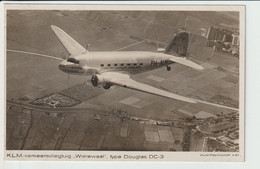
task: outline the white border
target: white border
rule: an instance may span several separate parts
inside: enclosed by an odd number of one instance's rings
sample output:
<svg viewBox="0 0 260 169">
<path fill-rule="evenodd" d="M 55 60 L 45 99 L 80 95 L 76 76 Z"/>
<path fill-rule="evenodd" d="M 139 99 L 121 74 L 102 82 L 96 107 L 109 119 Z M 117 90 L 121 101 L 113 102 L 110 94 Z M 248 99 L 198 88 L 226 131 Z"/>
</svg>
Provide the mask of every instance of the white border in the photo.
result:
<svg viewBox="0 0 260 169">
<path fill-rule="evenodd" d="M 246 106 L 246 142 L 246 163 L 206 163 L 208 164 L 200 163 L 152 163 L 148 164 L 144 163 L 123 162 L 125 163 L 117 162 L 115 167 L 112 165 L 116 163 L 105 162 L 97 166 L 99 162 L 77 163 L 77 168 L 83 168 L 87 166 L 89 167 L 102 168 L 106 167 L 107 168 L 130 168 L 143 166 L 151 168 L 157 168 L 161 167 L 166 168 L 174 167 L 183 168 L 208 168 L 206 167 L 215 168 L 230 168 L 230 167 L 238 169 L 243 168 L 259 168 L 259 139 L 260 141 L 259 132 L 259 117 L 260 110 L 258 106 L 258 101 L 260 90 L 259 91 L 260 82 L 259 75 L 260 69 L 259 65 L 260 59 L 257 55 L 259 55 L 258 53 L 260 34 L 258 33 L 260 29 L 259 19 L 260 13 L 259 11 L 260 7 L 260 2 L 193 2 L 180 2 L 184 4 L 246 4 L 247 8 L 247 13 L 246 17 L 247 25 L 247 38 L 246 63 L 247 67 L 246 72 L 246 78 L 247 82 L 246 87 L 246 99 L 247 97 Z M 5 162 L 4 168 L 25 168 L 29 166 L 33 168 L 45 168 L 50 166 L 44 162 Z M 70 168 L 75 163 L 59 162 L 52 162 L 52 168 Z M 178 2 L 159 2 L 162 4 L 168 3 L 172 4 L 176 4 Z M 3 106 L 4 101 L 2 96 L 0 105 Z M 3 15 L 1 12 L 1 23 L 3 23 Z M 3 135 L 3 126 L 1 126 L 1 135 Z M 3 38 L 3 29 L 1 26 L 1 33 Z M 145 3 L 156 4 L 156 2 L 147 2 Z M 3 57 L 1 57 L 1 63 L 3 66 Z M 1 42 L 1 49 L 3 52 L 3 45 Z M 0 77 L 4 78 L 2 71 Z M 1 150 L 3 150 L 2 141 L 1 142 Z M 3 87 L 2 82 L 1 87 L 3 92 Z M 1 122 L 3 122 L 3 118 L 1 118 Z M 1 158 L 3 154 L 1 151 Z M 0 9 L 3 9 L 2 5 Z"/>
<path fill-rule="evenodd" d="M 43 5 L 34 5 L 30 4 L 26 5 L 16 4 L 11 5 L 7 5 L 4 10 L 61 10 L 119 10 L 126 11 L 124 10 L 161 11 L 218 11 L 240 11 L 240 42 L 241 46 L 240 65 L 240 84 L 240 99 L 239 103 L 240 108 L 239 112 L 240 116 L 240 149 L 239 153 L 225 153 L 213 152 L 209 153 L 201 152 L 161 152 L 159 151 L 155 153 L 153 152 L 133 152 L 129 151 L 125 152 L 121 151 L 89 151 L 85 152 L 81 151 L 27 151 L 24 150 L 20 151 L 14 151 L 6 150 L 5 152 L 4 159 L 9 160 L 41 160 L 50 160 L 54 161 L 59 160 L 85 160 L 89 161 L 93 160 L 112 161 L 111 155 L 119 156 L 123 156 L 128 155 L 135 157 L 139 155 L 147 157 L 144 159 L 139 160 L 142 161 L 189 161 L 201 161 L 205 162 L 210 161 L 243 161 L 244 157 L 244 135 L 243 131 L 244 125 L 244 113 L 243 109 L 244 95 L 244 90 L 243 86 L 244 78 L 243 74 L 244 70 L 244 52 L 245 38 L 244 33 L 245 29 L 244 6 L 231 6 L 221 5 L 217 6 L 207 5 L 203 6 L 199 5 L 193 6 L 195 5 L 155 5 L 94 5 L 96 4 L 88 5 L 57 5 L 53 4 Z M 78 154 L 85 155 L 96 155 L 105 154 L 106 158 L 91 159 L 91 158 L 78 159 L 78 158 L 67 159 L 61 158 L 62 159 L 52 158 L 12 158 L 12 156 L 20 153 L 24 156 L 29 155 L 33 155 L 35 154 L 41 156 L 44 154 L 58 154 L 66 156 L 71 155 L 74 157 Z M 153 159 L 148 158 L 152 155 L 156 155 L 156 159 L 152 158 Z M 127 160 L 125 159 L 118 159 L 115 161 L 122 160 Z M 131 161 L 133 159 L 126 159 Z M 159 158 L 163 156 L 165 158 Z"/>
</svg>

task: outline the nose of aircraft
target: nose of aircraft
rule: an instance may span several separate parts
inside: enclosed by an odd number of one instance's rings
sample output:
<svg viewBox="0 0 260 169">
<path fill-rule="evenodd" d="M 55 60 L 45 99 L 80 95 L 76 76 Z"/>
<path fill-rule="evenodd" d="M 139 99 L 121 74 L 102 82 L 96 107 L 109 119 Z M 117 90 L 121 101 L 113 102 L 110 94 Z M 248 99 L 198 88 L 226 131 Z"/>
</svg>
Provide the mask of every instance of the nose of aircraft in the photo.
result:
<svg viewBox="0 0 260 169">
<path fill-rule="evenodd" d="M 63 70 L 65 66 L 66 60 L 62 61 L 59 65 L 59 69 L 63 71 Z"/>
<path fill-rule="evenodd" d="M 59 69 L 62 71 L 66 71 L 66 69 L 69 65 L 73 65 L 73 63 L 68 62 L 66 60 L 62 61 L 59 65 Z"/>
</svg>

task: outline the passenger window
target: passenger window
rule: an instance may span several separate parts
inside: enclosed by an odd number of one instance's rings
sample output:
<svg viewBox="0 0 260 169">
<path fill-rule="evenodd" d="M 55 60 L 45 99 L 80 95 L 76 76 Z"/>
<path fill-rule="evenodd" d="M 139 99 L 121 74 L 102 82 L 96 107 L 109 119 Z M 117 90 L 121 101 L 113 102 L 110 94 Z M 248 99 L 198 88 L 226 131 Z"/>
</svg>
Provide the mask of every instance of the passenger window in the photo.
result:
<svg viewBox="0 0 260 169">
<path fill-rule="evenodd" d="M 124 66 L 124 64 L 121 64 L 121 66 Z"/>
<path fill-rule="evenodd" d="M 134 67 L 135 66 L 138 64 L 134 63 Z"/>
<path fill-rule="evenodd" d="M 141 67 L 143 64 L 144 63 L 140 63 Z"/>
<path fill-rule="evenodd" d="M 130 64 L 127 64 L 127 66 L 130 66 Z"/>
<path fill-rule="evenodd" d="M 101 67 L 104 67 L 104 64 L 101 64 Z"/>
<path fill-rule="evenodd" d="M 106 65 L 110 67 L 112 65 L 110 64 Z"/>
<path fill-rule="evenodd" d="M 114 66 L 117 66 L 117 64 L 114 64 Z"/>
</svg>

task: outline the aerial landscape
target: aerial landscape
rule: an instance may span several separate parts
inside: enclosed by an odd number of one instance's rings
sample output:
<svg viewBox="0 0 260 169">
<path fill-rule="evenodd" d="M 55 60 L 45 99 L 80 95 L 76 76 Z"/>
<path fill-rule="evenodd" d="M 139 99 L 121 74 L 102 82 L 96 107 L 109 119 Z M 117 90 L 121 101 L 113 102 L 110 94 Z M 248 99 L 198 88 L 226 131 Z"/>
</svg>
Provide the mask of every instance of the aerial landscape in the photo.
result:
<svg viewBox="0 0 260 169">
<path fill-rule="evenodd" d="M 239 60 L 239 12 L 191 11 L 91 11 L 47 10 L 8 10 L 6 20 L 6 142 L 6 150 L 83 150 L 152 151 L 160 151 L 223 152 L 239 152 L 239 131 L 240 127 L 239 120 L 240 113 L 238 110 L 240 105 L 239 98 L 240 83 Z M 183 29 L 189 33 L 187 59 L 202 66 L 204 70 L 198 70 L 176 63 L 172 64 L 170 72 L 164 67 L 130 76 L 134 80 L 174 94 L 197 100 L 197 104 L 163 97 L 114 85 L 107 89 L 100 86 L 96 87 L 91 84 L 91 76 L 68 75 L 59 69 L 60 59 L 47 59 L 54 57 L 66 60 L 69 55 L 64 48 L 53 31 L 50 25 L 56 25 L 67 33 L 89 51 L 150 51 L 157 52 L 167 47 L 176 33 Z"/>
</svg>

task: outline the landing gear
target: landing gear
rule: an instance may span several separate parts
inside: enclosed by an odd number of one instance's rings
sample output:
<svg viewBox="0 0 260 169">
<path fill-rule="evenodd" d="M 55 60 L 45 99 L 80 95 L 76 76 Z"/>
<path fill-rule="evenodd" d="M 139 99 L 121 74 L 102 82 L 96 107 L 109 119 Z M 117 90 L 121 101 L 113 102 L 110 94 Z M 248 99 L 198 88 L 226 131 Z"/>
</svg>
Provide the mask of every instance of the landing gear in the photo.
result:
<svg viewBox="0 0 260 169">
<path fill-rule="evenodd" d="M 166 66 L 168 72 L 169 70 L 170 72 L 171 68 L 170 66 Z"/>
<path fill-rule="evenodd" d="M 105 83 L 103 86 L 104 89 L 108 89 L 113 85 L 110 83 Z"/>
</svg>

